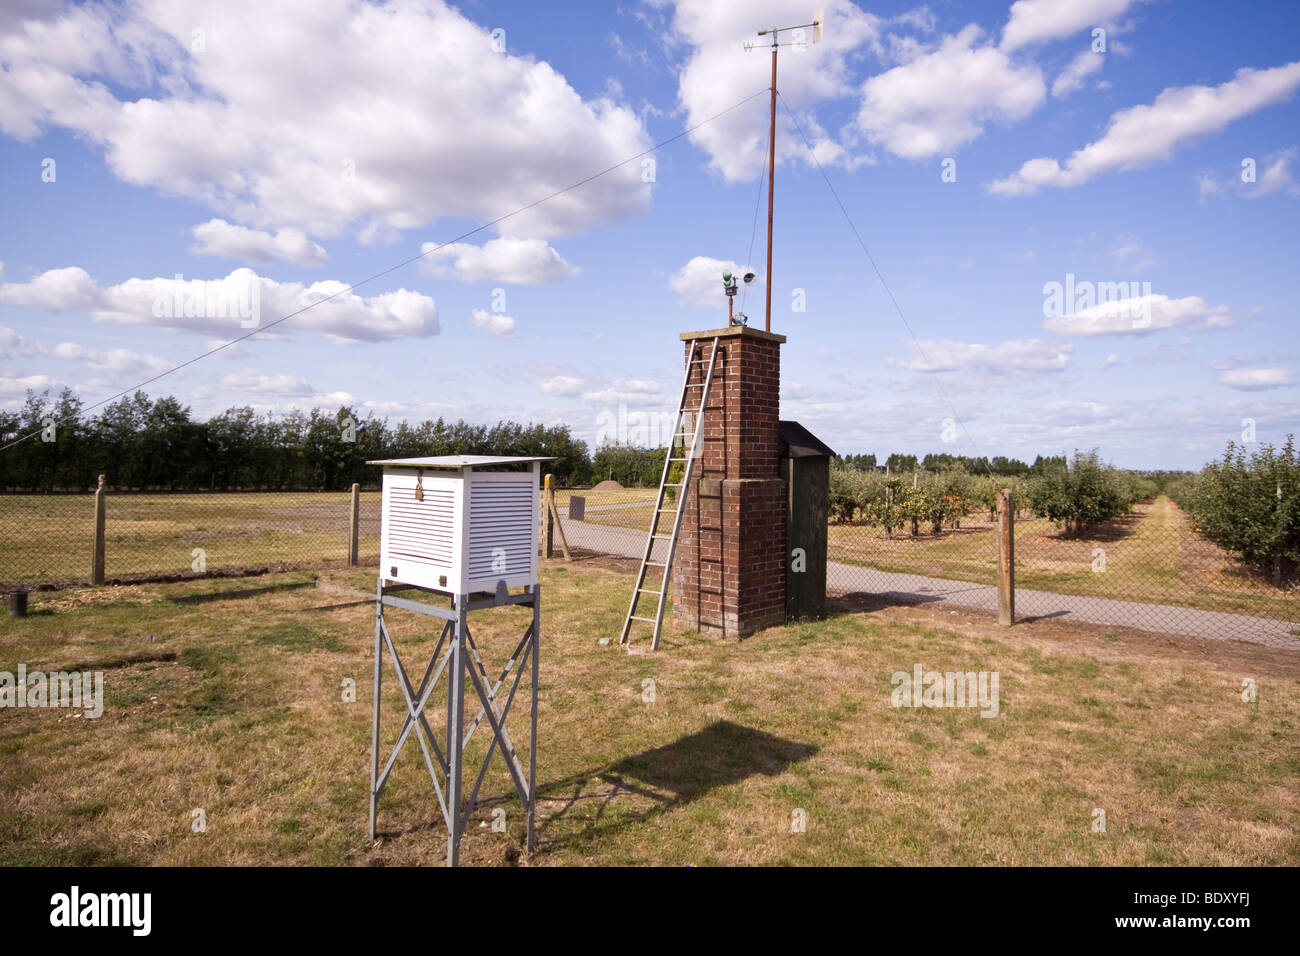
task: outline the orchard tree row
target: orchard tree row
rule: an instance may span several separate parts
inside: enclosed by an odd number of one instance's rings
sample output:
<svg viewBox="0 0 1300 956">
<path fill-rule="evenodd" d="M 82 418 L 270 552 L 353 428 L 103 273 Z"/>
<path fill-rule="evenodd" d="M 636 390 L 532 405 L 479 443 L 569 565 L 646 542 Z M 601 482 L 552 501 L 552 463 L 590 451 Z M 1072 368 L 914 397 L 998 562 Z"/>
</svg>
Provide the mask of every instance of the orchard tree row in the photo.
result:
<svg viewBox="0 0 1300 956">
<path fill-rule="evenodd" d="M 884 528 L 887 536 L 902 527 L 916 536 L 923 525 L 936 535 L 946 526 L 959 529 L 961 520 L 977 512 L 987 512 L 990 521 L 995 517 L 997 491 L 1003 487 L 1013 492 L 1019 507 L 1062 524 L 1066 535 L 1083 535 L 1094 526 L 1127 513 L 1137 501 L 1153 497 L 1160 491 L 1157 480 L 1103 464 L 1095 452 L 1076 452 L 1072 460 L 1039 458 L 1023 475 L 976 474 L 964 467 L 920 468 L 907 472 L 864 470 L 834 461 L 830 474 L 830 520 L 841 523 L 858 522 Z"/>
<path fill-rule="evenodd" d="M 1209 540 L 1269 574 L 1278 587 L 1295 580 L 1300 565 L 1300 462 L 1293 436 L 1288 436 L 1281 450 L 1267 444 L 1249 453 L 1230 441 L 1221 460 L 1208 465 L 1199 473 L 1170 481 L 1166 491 L 1191 518 L 1194 529 Z"/>
</svg>

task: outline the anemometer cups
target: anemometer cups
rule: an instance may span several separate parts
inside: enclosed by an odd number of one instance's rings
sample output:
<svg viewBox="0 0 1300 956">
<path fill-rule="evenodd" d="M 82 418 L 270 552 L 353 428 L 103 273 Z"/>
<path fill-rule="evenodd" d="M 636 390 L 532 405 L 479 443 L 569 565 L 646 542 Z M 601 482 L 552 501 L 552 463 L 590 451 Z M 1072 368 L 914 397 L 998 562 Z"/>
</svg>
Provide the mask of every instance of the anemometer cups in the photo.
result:
<svg viewBox="0 0 1300 956">
<path fill-rule="evenodd" d="M 725 294 L 730 297 L 735 295 L 738 289 L 736 278 L 730 269 L 723 269 L 722 274 Z M 743 282 L 747 285 L 752 283 L 756 277 L 754 272 L 750 271 L 743 274 Z"/>
</svg>

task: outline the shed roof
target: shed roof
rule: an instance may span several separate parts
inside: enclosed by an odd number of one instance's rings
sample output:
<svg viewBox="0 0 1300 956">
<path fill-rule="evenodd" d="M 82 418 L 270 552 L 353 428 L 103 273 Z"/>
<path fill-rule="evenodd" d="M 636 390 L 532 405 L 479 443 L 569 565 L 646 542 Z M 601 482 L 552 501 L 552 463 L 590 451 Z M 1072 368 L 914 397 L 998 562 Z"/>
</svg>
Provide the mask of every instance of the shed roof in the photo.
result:
<svg viewBox="0 0 1300 956">
<path fill-rule="evenodd" d="M 833 456 L 837 454 L 797 421 L 779 421 L 779 438 L 787 450 L 786 454 L 791 458 Z"/>
<path fill-rule="evenodd" d="M 452 455 L 448 456 L 418 457 L 368 461 L 367 464 L 394 467 L 423 468 L 439 468 L 458 469 L 468 467 L 485 467 L 498 465 L 528 463 L 554 460 L 554 457 L 532 456 L 519 456 Z"/>
</svg>

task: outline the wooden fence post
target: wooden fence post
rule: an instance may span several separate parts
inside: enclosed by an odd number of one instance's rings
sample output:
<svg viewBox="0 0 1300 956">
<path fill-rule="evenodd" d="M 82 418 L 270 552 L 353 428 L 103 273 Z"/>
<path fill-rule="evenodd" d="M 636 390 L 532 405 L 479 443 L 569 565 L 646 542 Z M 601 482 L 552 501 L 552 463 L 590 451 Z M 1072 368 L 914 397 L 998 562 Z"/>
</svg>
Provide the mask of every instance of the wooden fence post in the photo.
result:
<svg viewBox="0 0 1300 956">
<path fill-rule="evenodd" d="M 1013 624 L 1015 618 L 1014 601 L 1014 529 L 1015 509 L 1014 498 L 1007 489 L 999 489 L 997 496 L 999 527 L 998 606 L 998 625 L 1009 626 Z"/>
<path fill-rule="evenodd" d="M 1279 479 L 1276 485 L 1276 499 L 1278 503 L 1277 511 L 1278 517 L 1278 530 L 1279 540 L 1285 537 L 1285 529 L 1286 519 L 1282 508 L 1283 494 L 1282 483 Z M 1274 586 L 1281 589 L 1283 582 L 1283 555 L 1279 553 L 1274 556 L 1273 574 Z"/>
<path fill-rule="evenodd" d="M 563 524 L 559 517 L 555 499 L 554 488 L 549 490 L 549 496 L 548 507 L 554 523 L 554 530 L 558 537 L 562 553 L 566 561 L 571 561 L 571 556 L 567 544 L 565 533 L 563 528 Z"/>
<path fill-rule="evenodd" d="M 99 475 L 97 487 L 94 498 L 94 536 L 91 581 L 92 585 L 103 585 L 105 578 L 105 529 L 106 525 L 105 514 L 105 475 Z"/>
<path fill-rule="evenodd" d="M 544 488 L 542 492 L 543 525 L 542 532 L 542 553 L 545 558 L 553 558 L 553 547 L 554 525 L 552 502 L 553 495 L 552 486 L 552 474 L 547 474 L 544 479 Z"/>
<path fill-rule="evenodd" d="M 348 566 L 358 566 L 359 544 L 359 483 L 353 483 L 351 487 L 350 516 L 350 534 L 348 556 Z"/>
</svg>

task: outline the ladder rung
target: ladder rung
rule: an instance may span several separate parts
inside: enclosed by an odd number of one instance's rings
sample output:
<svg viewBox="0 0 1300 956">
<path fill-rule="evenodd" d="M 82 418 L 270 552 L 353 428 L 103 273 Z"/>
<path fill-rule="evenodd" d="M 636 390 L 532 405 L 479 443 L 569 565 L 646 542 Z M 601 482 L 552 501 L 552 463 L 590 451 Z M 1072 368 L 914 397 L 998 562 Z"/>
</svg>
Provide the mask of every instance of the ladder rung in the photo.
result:
<svg viewBox="0 0 1300 956">
<path fill-rule="evenodd" d="M 720 340 L 715 337 L 709 359 L 695 359 L 694 355 L 702 355 L 702 345 L 694 343 L 687 359 L 686 380 L 678 410 L 678 417 L 682 430 L 675 433 L 668 448 L 663 477 L 667 478 L 669 464 L 691 464 L 698 456 L 698 440 L 701 436 L 702 417 L 706 414 L 710 386 L 716 366 Z M 661 606 L 666 597 L 670 562 L 658 562 L 649 560 L 654 540 L 665 540 L 675 545 L 677 530 L 670 534 L 656 532 L 661 514 L 674 514 L 677 521 L 681 521 L 683 502 L 679 499 L 673 508 L 663 507 L 666 488 L 684 489 L 691 468 L 683 469 L 683 480 L 672 482 L 665 480 L 661 482 L 654 508 L 646 551 L 620 643 L 629 639 L 628 630 L 633 620 L 655 625 L 655 638 L 653 647 L 657 647 L 662 619 L 634 615 L 641 594 L 658 595 Z M 648 567 L 664 568 L 663 590 L 654 590 L 643 585 Z M 692 365 L 709 365 L 709 371 L 700 382 L 690 382 Z M 697 407 L 689 404 L 686 389 L 699 388 L 703 390 Z M 679 441 L 686 458 L 672 455 Z M 693 416 L 689 427 L 685 415 Z"/>
</svg>

